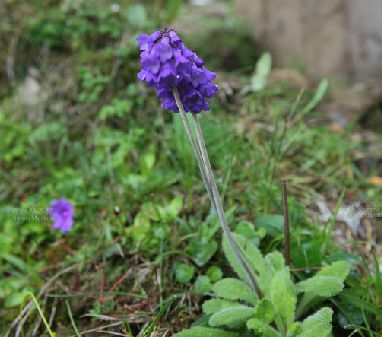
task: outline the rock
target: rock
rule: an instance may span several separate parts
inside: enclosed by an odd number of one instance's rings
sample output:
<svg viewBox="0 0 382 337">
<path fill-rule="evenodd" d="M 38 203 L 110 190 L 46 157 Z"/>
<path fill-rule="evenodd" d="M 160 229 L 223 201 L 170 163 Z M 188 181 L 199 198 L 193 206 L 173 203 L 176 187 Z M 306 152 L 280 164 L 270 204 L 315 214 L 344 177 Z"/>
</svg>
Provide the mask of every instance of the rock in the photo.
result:
<svg viewBox="0 0 382 337">
<path fill-rule="evenodd" d="M 237 14 L 248 21 L 253 28 L 253 34 L 268 52 L 272 53 L 277 66 L 286 67 L 301 65 L 305 67 L 309 75 L 317 78 L 328 77 L 340 77 L 351 78 L 357 81 L 373 77 L 382 77 L 382 32 L 381 28 L 382 14 L 382 2 L 377 0 L 241 0 L 235 0 Z"/>
</svg>

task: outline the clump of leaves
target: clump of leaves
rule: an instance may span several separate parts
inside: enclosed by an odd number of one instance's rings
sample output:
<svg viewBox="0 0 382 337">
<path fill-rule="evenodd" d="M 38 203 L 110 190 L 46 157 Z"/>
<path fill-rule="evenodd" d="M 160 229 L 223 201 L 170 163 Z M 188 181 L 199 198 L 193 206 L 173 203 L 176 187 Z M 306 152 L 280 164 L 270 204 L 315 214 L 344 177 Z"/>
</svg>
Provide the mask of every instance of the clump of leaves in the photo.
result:
<svg viewBox="0 0 382 337">
<path fill-rule="evenodd" d="M 238 336 L 255 334 L 256 336 L 269 337 L 294 336 L 299 337 L 324 337 L 329 336 L 332 330 L 332 320 L 333 310 L 328 307 L 323 307 L 301 321 L 300 318 L 305 316 L 326 299 L 330 298 L 341 292 L 344 286 L 344 282 L 349 272 L 349 264 L 344 261 L 338 261 L 324 267 L 312 277 L 301 281 L 294 282 L 290 269 L 285 265 L 284 258 L 280 252 L 276 251 L 263 256 L 258 248 L 250 241 L 240 234 L 235 234 L 235 240 L 245 255 L 253 273 L 256 277 L 262 294 L 258 295 L 248 286 L 250 281 L 235 257 L 230 247 L 224 239 L 223 246 L 226 257 L 231 266 L 240 278 L 225 278 L 215 283 L 212 289 L 213 297 L 202 304 L 206 319 L 198 321 L 207 323 L 195 323 L 194 327 L 176 334 L 177 337 L 216 336 Z"/>
</svg>

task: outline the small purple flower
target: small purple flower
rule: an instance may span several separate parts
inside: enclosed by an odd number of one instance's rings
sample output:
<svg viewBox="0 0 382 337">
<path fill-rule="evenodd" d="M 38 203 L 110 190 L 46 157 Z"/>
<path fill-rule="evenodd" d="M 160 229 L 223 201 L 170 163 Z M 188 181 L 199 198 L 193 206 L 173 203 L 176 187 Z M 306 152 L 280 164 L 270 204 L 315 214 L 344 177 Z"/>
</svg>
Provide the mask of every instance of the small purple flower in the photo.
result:
<svg viewBox="0 0 382 337">
<path fill-rule="evenodd" d="M 68 232 L 72 228 L 73 222 L 73 205 L 64 197 L 59 200 L 53 200 L 50 207 L 47 210 L 53 220 L 55 221 L 52 226 L 55 229 L 61 230 L 64 233 Z"/>
<path fill-rule="evenodd" d="M 213 97 L 217 93 L 218 89 L 212 81 L 216 76 L 216 74 L 206 69 L 203 60 L 197 56 L 194 52 L 186 48 L 183 43 L 174 30 L 165 28 L 167 29 L 156 31 L 150 35 L 143 34 L 137 38 L 138 44 L 141 51 L 141 62 L 142 68 L 137 77 L 144 81 L 157 90 L 157 97 L 163 99 L 162 107 L 177 112 L 179 111 L 172 92 L 173 85 L 178 89 L 180 97 L 186 112 L 198 113 L 202 110 L 208 110 L 211 108 L 205 99 Z"/>
</svg>

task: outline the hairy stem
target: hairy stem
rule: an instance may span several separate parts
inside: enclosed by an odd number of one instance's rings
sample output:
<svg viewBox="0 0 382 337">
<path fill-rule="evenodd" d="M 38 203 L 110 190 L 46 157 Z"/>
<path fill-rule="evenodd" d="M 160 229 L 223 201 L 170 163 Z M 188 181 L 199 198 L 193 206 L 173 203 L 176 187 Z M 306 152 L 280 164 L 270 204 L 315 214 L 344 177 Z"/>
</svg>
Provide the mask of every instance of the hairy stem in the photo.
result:
<svg viewBox="0 0 382 337">
<path fill-rule="evenodd" d="M 221 226 L 231 248 L 238 261 L 250 280 L 252 288 L 258 293 L 259 297 L 263 296 L 252 273 L 243 258 L 242 254 L 231 233 L 226 222 L 221 200 L 213 175 L 207 152 L 201 130 L 200 125 L 197 123 L 199 131 L 195 123 L 195 125 L 199 146 L 197 146 L 188 120 L 182 103 L 179 96 L 179 93 L 176 87 L 172 87 L 173 94 L 181 116 L 187 134 L 199 166 L 200 171 L 211 202 L 217 213 Z"/>
<path fill-rule="evenodd" d="M 226 220 L 222 202 L 220 195 L 218 191 L 216 181 L 212 169 L 208 154 L 203 135 L 202 129 L 200 125 L 198 115 L 192 113 L 193 120 L 200 149 L 207 174 L 207 178 L 212 189 L 212 193 L 214 197 L 215 205 L 218 216 L 222 227 L 228 241 L 233 251 L 241 266 L 249 278 L 252 286 L 261 298 L 262 297 L 262 293 L 258 286 L 254 276 L 247 264 L 245 260 L 244 254 L 241 249 L 237 244 L 233 237 Z"/>
<path fill-rule="evenodd" d="M 179 109 L 180 113 L 186 132 L 191 144 L 194 154 L 196 158 L 201 175 L 209 197 L 212 202 L 214 208 L 216 208 L 214 202 L 211 186 L 210 185 L 204 168 L 204 164 L 199 150 L 197 144 L 195 140 L 188 120 L 182 104 L 180 100 L 178 91 L 174 86 L 172 89 L 177 105 Z"/>
<path fill-rule="evenodd" d="M 285 180 L 281 180 L 282 200 L 283 207 L 284 213 L 284 250 L 285 264 L 290 267 L 290 230 L 289 215 L 287 199 L 287 188 Z"/>
</svg>

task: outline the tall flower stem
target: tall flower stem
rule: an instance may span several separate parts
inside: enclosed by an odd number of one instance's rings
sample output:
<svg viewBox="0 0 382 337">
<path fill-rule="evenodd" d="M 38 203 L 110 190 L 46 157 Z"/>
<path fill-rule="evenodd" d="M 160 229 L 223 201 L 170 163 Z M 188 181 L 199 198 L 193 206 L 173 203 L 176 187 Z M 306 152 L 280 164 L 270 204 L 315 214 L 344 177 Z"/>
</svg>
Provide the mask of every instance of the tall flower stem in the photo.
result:
<svg viewBox="0 0 382 337">
<path fill-rule="evenodd" d="M 210 185 L 204 168 L 204 164 L 201 155 L 200 151 L 194 138 L 190 125 L 179 96 L 178 90 L 173 86 L 172 90 L 179 109 L 180 113 L 186 132 L 191 144 L 194 154 L 196 158 L 201 175 L 209 197 L 212 203 L 214 208 L 216 209 L 212 192 L 212 189 Z"/>
<path fill-rule="evenodd" d="M 212 193 L 214 197 L 215 205 L 223 230 L 230 245 L 236 257 L 239 261 L 243 269 L 249 278 L 252 286 L 259 296 L 262 297 L 262 293 L 255 279 L 253 274 L 247 264 L 245 260 L 245 255 L 235 241 L 226 221 L 224 210 L 221 197 L 218 191 L 216 181 L 212 169 L 204 139 L 202 129 L 199 122 L 199 118 L 197 114 L 192 114 L 194 124 L 199 145 L 200 150 L 202 154 L 202 157 L 206 171 L 207 177 L 212 189 Z"/>
<path fill-rule="evenodd" d="M 280 185 L 281 183 L 282 197 L 282 201 L 284 213 L 284 252 L 285 262 L 286 266 L 290 266 L 290 230 L 289 215 L 287 197 L 287 187 L 286 182 L 285 180 L 281 180 Z"/>
<path fill-rule="evenodd" d="M 177 90 L 174 86 L 172 90 L 182 119 L 196 158 L 197 160 L 200 171 L 211 202 L 217 213 L 222 229 L 233 252 L 241 267 L 248 277 L 252 287 L 261 298 L 262 293 L 258 286 L 253 274 L 247 264 L 240 249 L 236 243 L 226 221 L 221 199 L 212 170 L 202 132 L 197 116 L 192 113 L 199 147 L 197 147 L 195 140 L 182 103 Z"/>
</svg>

